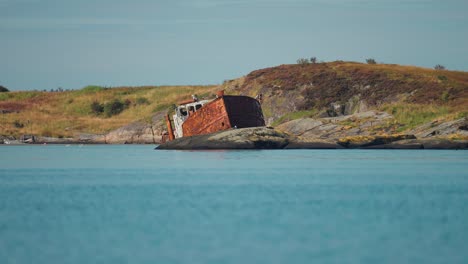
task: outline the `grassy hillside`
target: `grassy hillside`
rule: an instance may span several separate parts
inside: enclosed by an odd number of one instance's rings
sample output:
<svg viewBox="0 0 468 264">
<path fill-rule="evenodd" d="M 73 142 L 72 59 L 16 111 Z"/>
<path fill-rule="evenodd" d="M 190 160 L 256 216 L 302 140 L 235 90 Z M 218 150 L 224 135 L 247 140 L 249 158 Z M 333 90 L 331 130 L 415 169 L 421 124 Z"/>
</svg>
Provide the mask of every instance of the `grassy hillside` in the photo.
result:
<svg viewBox="0 0 468 264">
<path fill-rule="evenodd" d="M 201 97 L 213 94 L 214 86 L 171 86 L 149 87 L 124 87 L 108 89 L 96 86 L 89 86 L 80 90 L 60 92 L 16 92 L 0 93 L 0 135 L 11 135 L 18 136 L 24 134 L 32 134 L 45 136 L 64 137 L 73 136 L 75 132 L 94 133 L 104 133 L 135 121 L 141 121 L 151 122 L 151 118 L 156 112 L 165 111 L 173 104 L 178 101 L 189 98 L 191 94 L 197 94 Z M 99 104 L 104 108 L 112 108 L 112 102 L 120 102 L 123 107 L 113 112 L 105 109 L 101 112 L 93 111 L 92 103 Z M 115 113 L 122 110 L 119 114 Z"/>
<path fill-rule="evenodd" d="M 448 120 L 468 116 L 468 73 L 444 70 L 436 70 L 418 67 L 383 64 L 368 64 L 338 61 L 338 62 L 307 64 L 286 65 L 254 71 L 243 78 L 227 82 L 223 85 L 230 93 L 245 94 L 253 96 L 262 92 L 264 100 L 262 106 L 269 123 L 274 125 L 297 118 L 322 116 L 329 110 L 331 103 L 341 105 L 347 108 L 348 112 L 369 109 L 383 110 L 395 116 L 394 122 L 399 132 L 409 129 L 426 122 L 439 118 Z"/>
<path fill-rule="evenodd" d="M 0 92 L 0 135 L 13 135 L 32 134 L 45 136 L 64 137 L 73 136 L 76 132 L 91 133 L 105 133 L 135 121 L 160 122 L 160 118 L 156 120 L 151 120 L 156 113 L 165 113 L 174 103 L 189 98 L 191 94 L 197 94 L 200 98 L 212 96 L 216 90 L 225 89 L 227 94 L 240 94 L 254 96 L 261 93 L 263 97 L 262 106 L 268 125 L 276 125 L 296 118 L 325 116 L 330 113 L 332 104 L 343 106 L 346 114 L 373 109 L 385 111 L 393 115 L 394 119 L 386 125 L 395 128 L 395 132 L 401 132 L 434 120 L 451 120 L 468 116 L 468 73 L 444 70 L 436 70 L 418 67 L 382 64 L 368 64 L 338 61 L 338 62 L 285 65 L 253 71 L 244 77 L 226 82 L 219 86 L 171 86 L 149 87 L 124 87 L 108 89 L 96 86 L 89 86 L 77 91 L 55 92 Z"/>
</svg>

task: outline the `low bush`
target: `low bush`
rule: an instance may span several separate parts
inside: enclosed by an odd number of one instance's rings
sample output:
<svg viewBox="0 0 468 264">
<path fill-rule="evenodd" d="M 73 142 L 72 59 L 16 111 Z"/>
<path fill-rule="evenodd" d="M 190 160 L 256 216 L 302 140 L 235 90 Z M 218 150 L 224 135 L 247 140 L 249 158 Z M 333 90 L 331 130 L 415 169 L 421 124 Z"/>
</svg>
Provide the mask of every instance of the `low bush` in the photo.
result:
<svg viewBox="0 0 468 264">
<path fill-rule="evenodd" d="M 301 58 L 297 60 L 297 64 L 302 64 L 300 65 L 309 64 L 309 60 L 304 58 Z"/>
<path fill-rule="evenodd" d="M 104 114 L 108 117 L 119 114 L 125 109 L 125 104 L 119 100 L 117 99 L 114 100 L 105 104 L 104 107 Z"/>
<path fill-rule="evenodd" d="M 16 119 L 13 123 L 14 127 L 17 128 L 23 128 L 24 126 L 24 124 L 17 120 Z"/>
<path fill-rule="evenodd" d="M 366 63 L 369 64 L 376 64 L 376 63 L 375 59 L 371 58 L 367 58 L 369 59 L 366 59 Z"/>
<path fill-rule="evenodd" d="M 92 113 L 96 114 L 97 115 L 102 114 L 104 110 L 104 106 L 98 102 L 96 101 L 95 101 L 90 105 Z"/>
</svg>

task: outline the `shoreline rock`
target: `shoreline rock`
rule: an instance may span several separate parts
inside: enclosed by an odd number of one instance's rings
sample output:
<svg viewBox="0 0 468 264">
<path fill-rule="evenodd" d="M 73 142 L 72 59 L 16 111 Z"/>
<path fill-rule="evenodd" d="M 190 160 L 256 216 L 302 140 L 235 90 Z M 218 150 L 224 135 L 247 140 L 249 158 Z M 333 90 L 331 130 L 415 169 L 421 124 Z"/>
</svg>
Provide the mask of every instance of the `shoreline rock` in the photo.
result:
<svg viewBox="0 0 468 264">
<path fill-rule="evenodd" d="M 206 149 L 282 149 L 289 144 L 289 137 L 286 133 L 279 132 L 273 129 L 264 127 L 256 127 L 252 128 L 232 129 L 210 134 L 179 138 L 162 144 L 157 147 L 157 149 L 174 149 L 183 150 Z"/>
<path fill-rule="evenodd" d="M 170 150 L 187 150 L 220 149 L 468 149 L 468 140 L 430 139 L 418 139 L 413 135 L 362 136 L 342 138 L 335 141 L 330 140 L 303 138 L 281 132 L 271 128 L 263 127 L 257 127 L 255 128 L 232 129 L 211 134 L 196 136 L 179 138 L 160 145 L 155 149 Z"/>
</svg>

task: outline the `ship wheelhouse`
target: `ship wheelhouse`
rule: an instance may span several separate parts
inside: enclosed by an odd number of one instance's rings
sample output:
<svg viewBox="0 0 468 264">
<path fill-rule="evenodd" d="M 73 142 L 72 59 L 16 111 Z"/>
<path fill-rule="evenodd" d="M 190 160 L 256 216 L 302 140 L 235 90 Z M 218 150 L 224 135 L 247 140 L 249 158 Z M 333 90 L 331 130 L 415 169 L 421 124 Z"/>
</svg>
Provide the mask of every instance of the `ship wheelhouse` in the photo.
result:
<svg viewBox="0 0 468 264">
<path fill-rule="evenodd" d="M 182 125 L 189 116 L 190 116 L 200 109 L 207 103 L 213 101 L 211 100 L 200 100 L 202 101 L 198 101 L 180 105 L 175 107 L 175 114 L 173 115 L 174 125 L 174 134 L 175 138 L 183 137 L 183 132 Z"/>
</svg>

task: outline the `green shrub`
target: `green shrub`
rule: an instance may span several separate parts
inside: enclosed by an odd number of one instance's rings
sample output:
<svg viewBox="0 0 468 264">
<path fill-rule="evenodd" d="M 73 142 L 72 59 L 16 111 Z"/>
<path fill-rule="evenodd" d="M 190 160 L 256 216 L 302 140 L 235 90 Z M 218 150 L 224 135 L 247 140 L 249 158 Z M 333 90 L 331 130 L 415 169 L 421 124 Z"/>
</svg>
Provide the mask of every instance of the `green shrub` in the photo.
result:
<svg viewBox="0 0 468 264">
<path fill-rule="evenodd" d="M 94 101 L 91 105 L 91 110 L 94 114 L 98 115 L 104 112 L 104 106 L 98 102 L 96 101 Z"/>
<path fill-rule="evenodd" d="M 125 109 L 125 104 L 119 100 L 116 99 L 104 105 L 104 114 L 108 117 L 119 114 Z"/>
<path fill-rule="evenodd" d="M 15 127 L 16 128 L 23 128 L 24 126 L 24 124 L 17 120 L 16 119 L 13 123 L 13 124 Z"/>
<path fill-rule="evenodd" d="M 371 58 L 367 58 L 369 59 L 366 59 L 366 63 L 369 64 L 376 64 L 376 63 L 375 59 Z"/>
<path fill-rule="evenodd" d="M 297 64 L 306 65 L 304 64 L 309 64 L 309 60 L 304 58 L 301 58 L 297 60 Z"/>
</svg>

